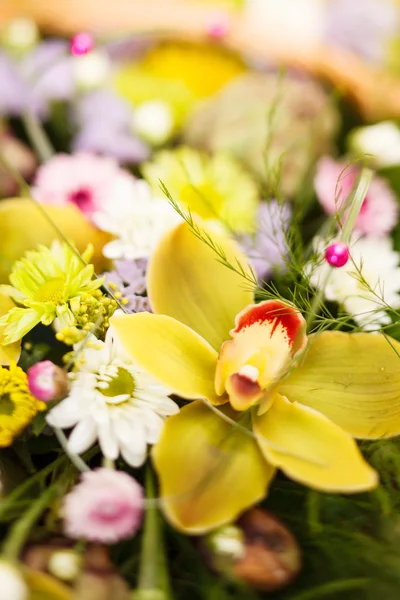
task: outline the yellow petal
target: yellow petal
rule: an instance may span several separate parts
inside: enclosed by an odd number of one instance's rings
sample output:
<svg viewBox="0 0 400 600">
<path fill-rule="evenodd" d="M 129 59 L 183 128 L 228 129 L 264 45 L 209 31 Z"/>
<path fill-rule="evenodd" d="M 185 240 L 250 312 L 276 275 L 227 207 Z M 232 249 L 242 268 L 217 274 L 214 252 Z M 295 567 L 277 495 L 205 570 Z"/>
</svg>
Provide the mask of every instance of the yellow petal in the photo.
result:
<svg viewBox="0 0 400 600">
<path fill-rule="evenodd" d="M 45 217 L 34 201 L 27 198 L 15 198 L 0 201 L 0 283 L 7 283 L 8 275 L 15 260 L 19 259 L 28 250 L 36 248 L 38 244 L 48 245 L 58 237 L 56 230 Z M 111 237 L 94 228 L 79 210 L 74 205 L 62 206 L 53 206 L 43 205 L 42 208 L 54 224 L 60 229 L 67 239 L 75 243 L 79 251 L 83 252 L 89 243 L 93 243 L 94 249 L 93 263 L 99 271 L 105 267 L 105 260 L 102 256 L 102 248 Z"/>
<path fill-rule="evenodd" d="M 206 341 L 188 327 L 170 317 L 142 312 L 133 315 L 115 314 L 110 321 L 116 340 L 120 343 L 126 352 L 145 370 L 177 394 L 187 399 L 207 398 L 218 403 L 219 399 L 215 394 L 214 383 L 217 353 Z"/>
<path fill-rule="evenodd" d="M 318 412 L 297 403 L 292 403 L 277 393 L 269 410 L 262 416 L 253 415 L 254 429 L 261 448 L 267 460 L 293 479 L 318 490 L 334 492 L 359 492 L 372 489 L 378 484 L 377 474 L 365 461 L 355 441 L 351 436 Z"/>
<path fill-rule="evenodd" d="M 203 402 L 198 401 L 185 406 L 180 413 L 168 418 L 164 426 L 160 441 L 153 449 L 152 458 L 159 477 L 162 507 L 166 517 L 174 527 L 187 533 L 198 534 L 232 521 L 244 510 L 261 500 L 265 496 L 268 485 L 274 474 L 274 470 L 264 459 L 253 437 L 227 422 Z"/>
<path fill-rule="evenodd" d="M 222 342 L 229 338 L 229 331 L 233 327 L 236 314 L 253 301 L 253 294 L 249 289 L 249 282 L 219 262 L 216 253 L 194 235 L 188 225 L 184 223 L 173 230 L 161 241 L 150 262 L 148 292 L 154 312 L 171 316 L 187 325 L 202 336 L 219 352 Z M 248 269 L 246 260 L 240 249 L 233 242 L 212 232 L 212 237 L 215 243 L 224 250 L 229 261 L 236 264 L 237 259 L 244 268 Z M 204 226 L 200 221 L 201 230 Z"/>
<path fill-rule="evenodd" d="M 340 332 L 328 331 L 312 336 L 302 364 L 279 386 L 279 392 L 292 401 L 297 401 L 320 412 L 355 437 L 369 439 L 390 437 L 400 434 L 400 343 L 389 337 L 381 334 L 358 333 L 352 334 Z"/>
<path fill-rule="evenodd" d="M 271 300 L 248 306 L 237 315 L 235 321 L 236 327 L 229 332 L 233 339 L 223 344 L 218 363 L 216 377 L 216 392 L 222 394 L 226 388 L 228 392 L 231 404 L 235 410 L 244 410 L 262 398 L 262 391 L 274 385 L 288 370 L 295 356 L 305 347 L 307 340 L 305 332 L 305 320 L 297 309 L 285 303 L 274 300 Z"/>
<path fill-rule="evenodd" d="M 76 597 L 72 589 L 53 577 L 45 573 L 25 568 L 23 570 L 24 577 L 29 589 L 28 600 L 74 600 Z"/>
<path fill-rule="evenodd" d="M 20 356 L 21 350 L 21 343 L 20 341 L 10 344 L 3 346 L 5 339 L 4 332 L 5 326 L 0 326 L 0 365 L 8 365 L 12 362 L 17 362 Z M 8 311 L 15 307 L 14 302 L 8 297 L 1 293 L 0 294 L 0 317 L 4 316 Z"/>
</svg>

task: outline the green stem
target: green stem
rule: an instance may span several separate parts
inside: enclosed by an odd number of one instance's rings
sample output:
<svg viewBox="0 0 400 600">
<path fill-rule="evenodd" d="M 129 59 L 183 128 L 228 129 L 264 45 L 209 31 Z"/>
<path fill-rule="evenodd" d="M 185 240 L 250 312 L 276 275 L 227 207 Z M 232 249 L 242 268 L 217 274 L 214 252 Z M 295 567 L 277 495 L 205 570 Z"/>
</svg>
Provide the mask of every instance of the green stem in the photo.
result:
<svg viewBox="0 0 400 600">
<path fill-rule="evenodd" d="M 148 597 L 161 597 L 167 600 L 171 598 L 164 545 L 162 533 L 162 526 L 160 517 L 156 503 L 149 502 L 146 511 L 144 530 L 142 540 L 138 585 L 135 598 Z M 155 485 L 152 470 L 149 464 L 146 473 L 146 498 L 151 500 L 155 498 Z"/>
<path fill-rule="evenodd" d="M 27 111 L 22 114 L 22 120 L 29 139 L 38 157 L 41 162 L 46 162 L 54 155 L 54 151 L 45 131 L 39 120 L 34 113 Z"/>
<path fill-rule="evenodd" d="M 361 209 L 370 185 L 374 173 L 369 169 L 363 168 L 346 202 L 345 211 L 349 206 L 350 209 L 340 235 L 339 240 L 347 244 L 350 242 L 351 236 L 355 226 L 356 221 Z M 306 321 L 307 331 L 310 331 L 312 324 L 322 305 L 325 293 L 325 288 L 329 280 L 333 268 L 326 264 L 325 271 L 322 275 L 321 279 L 322 281 L 318 291 L 314 297 Z"/>
<path fill-rule="evenodd" d="M 32 528 L 40 517 L 43 512 L 57 495 L 59 494 L 60 486 L 58 482 L 46 489 L 37 500 L 32 503 L 30 507 L 16 523 L 12 527 L 7 537 L 3 547 L 3 555 L 12 561 L 18 560 L 19 555 L 29 535 Z"/>
</svg>

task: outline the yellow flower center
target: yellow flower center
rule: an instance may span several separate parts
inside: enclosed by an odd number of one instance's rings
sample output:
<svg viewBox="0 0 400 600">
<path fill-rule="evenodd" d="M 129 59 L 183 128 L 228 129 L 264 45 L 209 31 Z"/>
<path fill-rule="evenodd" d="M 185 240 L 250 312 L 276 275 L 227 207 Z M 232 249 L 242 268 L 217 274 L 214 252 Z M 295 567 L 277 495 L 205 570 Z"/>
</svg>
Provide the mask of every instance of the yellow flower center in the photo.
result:
<svg viewBox="0 0 400 600">
<path fill-rule="evenodd" d="M 65 280 L 62 278 L 55 278 L 45 282 L 45 283 L 40 286 L 35 295 L 35 301 L 40 302 L 51 302 L 55 304 L 61 304 L 64 302 L 64 298 Z"/>
<path fill-rule="evenodd" d="M 43 410 L 46 405 L 38 401 L 29 393 L 27 377 L 21 368 L 12 363 L 9 369 L 0 367 L 0 448 L 9 446 L 13 441 L 33 419 L 39 410 Z"/>
<path fill-rule="evenodd" d="M 135 389 L 135 384 L 134 379 L 130 373 L 125 369 L 121 367 L 118 367 L 117 374 L 110 379 L 112 380 L 105 380 L 99 384 L 98 389 L 102 394 L 108 398 L 107 403 L 114 404 L 113 398 L 123 396 L 131 397 Z"/>
</svg>

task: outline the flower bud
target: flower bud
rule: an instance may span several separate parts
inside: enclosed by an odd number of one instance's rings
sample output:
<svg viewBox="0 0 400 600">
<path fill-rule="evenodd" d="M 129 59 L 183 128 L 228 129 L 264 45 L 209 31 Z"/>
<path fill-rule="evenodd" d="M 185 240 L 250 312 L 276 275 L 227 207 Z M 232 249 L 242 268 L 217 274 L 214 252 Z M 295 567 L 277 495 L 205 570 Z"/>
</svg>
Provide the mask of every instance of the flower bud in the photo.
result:
<svg viewBox="0 0 400 600">
<path fill-rule="evenodd" d="M 135 133 L 151 145 L 156 146 L 160 145 L 166 142 L 172 134 L 174 127 L 174 121 L 173 116 L 169 107 L 166 103 L 158 100 L 144 102 L 135 109 L 133 120 L 133 126 Z"/>
<path fill-rule="evenodd" d="M 235 580 L 243 582 L 260 591 L 274 591 L 282 588 L 292 582 L 299 572 L 301 567 L 300 551 L 296 541 L 292 535 L 280 521 L 270 513 L 260 509 L 251 509 L 238 520 L 235 526 L 224 527 L 202 539 L 200 549 L 209 567 Z"/>
<path fill-rule="evenodd" d="M 67 373 L 61 368 L 50 361 L 46 360 L 37 363 L 28 369 L 28 384 L 31 394 L 39 400 L 45 402 L 60 400 L 66 396 L 69 388 L 68 377 Z"/>
<path fill-rule="evenodd" d="M 48 563 L 48 568 L 49 572 L 60 580 L 68 582 L 73 581 L 77 578 L 81 571 L 82 563 L 82 557 L 72 549 L 56 550 L 50 557 Z"/>
<path fill-rule="evenodd" d="M 37 25 L 32 19 L 24 18 L 19 18 L 13 20 L 5 26 L 1 33 L 1 45 L 12 54 L 20 55 L 25 53 L 32 49 L 37 44 L 39 37 L 39 33 Z"/>
<path fill-rule="evenodd" d="M 28 600 L 29 592 L 26 584 L 22 576 L 16 567 L 4 560 L 0 560 L 0 600 Z"/>
</svg>

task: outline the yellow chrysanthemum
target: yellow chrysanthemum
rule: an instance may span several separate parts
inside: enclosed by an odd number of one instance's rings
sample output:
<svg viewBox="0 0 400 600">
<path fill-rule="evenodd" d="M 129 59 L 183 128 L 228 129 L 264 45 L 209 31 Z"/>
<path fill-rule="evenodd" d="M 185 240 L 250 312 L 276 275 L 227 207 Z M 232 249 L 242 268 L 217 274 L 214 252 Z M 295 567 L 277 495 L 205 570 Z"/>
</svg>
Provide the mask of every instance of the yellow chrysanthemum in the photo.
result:
<svg viewBox="0 0 400 600">
<path fill-rule="evenodd" d="M 9 344 L 20 339 L 28 332 L 39 323 L 50 325 L 57 317 L 64 328 L 76 325 L 76 318 L 73 311 L 74 300 L 85 294 L 96 294 L 104 279 L 93 280 L 94 268 L 91 264 L 85 266 L 85 262 L 90 258 L 91 252 L 90 247 L 83 255 L 84 261 L 80 260 L 79 255 L 75 254 L 70 246 L 57 240 L 48 248 L 40 245 L 38 250 L 28 251 L 23 258 L 15 263 L 9 278 L 11 285 L 2 285 L 0 290 L 21 306 L 12 308 L 0 320 L 0 327 L 5 326 L 3 331 L 4 339 L 3 344 Z"/>
<path fill-rule="evenodd" d="M 11 363 L 9 370 L 0 366 L 0 447 L 6 447 L 11 445 L 13 441 L 34 418 L 38 412 L 42 410 L 46 407 L 45 403 L 39 401 L 30 394 L 28 387 L 27 375 L 23 370 L 14 363 Z"/>
<path fill-rule="evenodd" d="M 209 156 L 188 147 L 183 146 L 173 151 L 162 151 L 157 154 L 152 162 L 146 164 L 143 168 L 144 176 L 159 194 L 159 182 L 162 181 L 174 199 L 192 212 L 207 220 L 217 220 L 234 232 L 241 233 L 251 233 L 254 229 L 256 211 L 259 201 L 257 186 L 252 178 L 235 159 L 223 153 L 219 153 Z"/>
<path fill-rule="evenodd" d="M 218 46 L 193 43 L 188 41 L 165 41 L 151 49 L 139 63 L 130 63 L 123 66 L 116 74 L 115 85 L 118 92 L 125 98 L 135 105 L 151 100 L 160 100 L 167 103 L 173 111 L 177 124 L 181 122 L 197 100 L 207 97 L 217 92 L 227 83 L 246 70 L 243 62 L 238 56 Z"/>
</svg>

